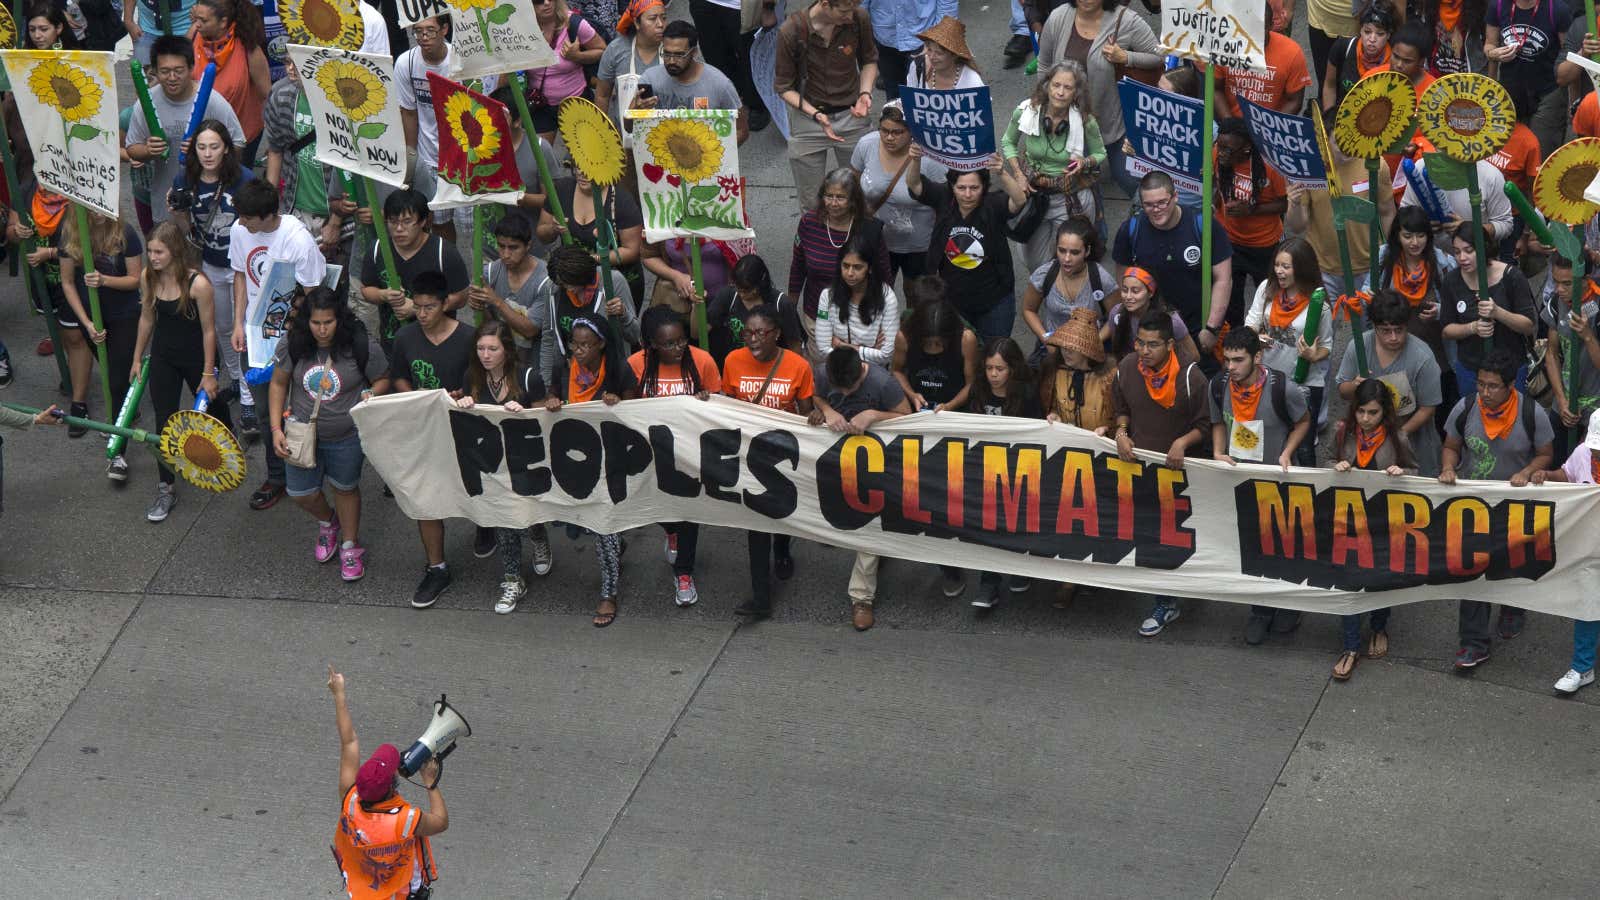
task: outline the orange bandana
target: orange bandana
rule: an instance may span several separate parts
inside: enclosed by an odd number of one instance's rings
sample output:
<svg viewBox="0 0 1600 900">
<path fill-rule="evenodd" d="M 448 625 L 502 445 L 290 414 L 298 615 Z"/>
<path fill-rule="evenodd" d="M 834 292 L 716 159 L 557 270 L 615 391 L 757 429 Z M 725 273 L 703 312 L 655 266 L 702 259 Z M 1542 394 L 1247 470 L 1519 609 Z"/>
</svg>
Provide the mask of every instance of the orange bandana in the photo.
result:
<svg viewBox="0 0 1600 900">
<path fill-rule="evenodd" d="M 1138 364 L 1138 370 L 1143 378 L 1151 399 L 1164 408 L 1172 409 L 1176 400 L 1176 380 L 1179 368 L 1176 353 L 1170 351 L 1167 360 L 1159 371 L 1150 370 L 1142 362 Z"/>
<path fill-rule="evenodd" d="M 1390 62 L 1391 48 L 1386 44 L 1383 53 L 1383 58 L 1377 63 L 1369 65 L 1365 62 L 1364 53 L 1357 46 L 1356 58 L 1358 73 L 1363 78 L 1376 71 L 1387 71 Z"/>
<path fill-rule="evenodd" d="M 1600 459 L 1591 455 L 1591 478 L 1595 483 L 1600 484 Z"/>
<path fill-rule="evenodd" d="M 597 373 L 591 374 L 574 360 L 569 365 L 567 403 L 578 403 L 590 401 L 599 398 L 605 382 L 606 366 L 603 358 Z"/>
<path fill-rule="evenodd" d="M 238 45 L 234 29 L 231 25 L 226 34 L 221 40 L 213 42 L 204 40 L 197 31 L 194 38 L 194 43 L 198 65 L 194 69 L 194 80 L 199 81 L 206 62 L 214 62 L 219 73 L 224 69 Z"/>
<path fill-rule="evenodd" d="M 1392 267 L 1392 285 L 1395 291 L 1407 299 L 1412 307 L 1418 307 L 1427 295 L 1430 282 L 1429 270 L 1425 260 L 1419 260 L 1414 269 L 1401 262 Z"/>
<path fill-rule="evenodd" d="M 1235 421 L 1256 421 L 1260 402 L 1266 382 L 1265 371 L 1258 368 L 1258 375 L 1253 384 L 1248 386 L 1241 386 L 1230 378 L 1229 385 L 1231 408 L 1232 415 Z"/>
<path fill-rule="evenodd" d="M 69 202 L 66 196 L 53 193 L 43 188 L 36 188 L 31 203 L 30 211 L 37 236 L 48 238 L 54 236 L 63 220 Z"/>
<path fill-rule="evenodd" d="M 1357 429 L 1357 450 L 1356 461 L 1358 468 L 1368 469 L 1377 451 L 1385 443 L 1387 436 L 1386 426 L 1380 425 L 1370 433 Z"/>
<path fill-rule="evenodd" d="M 1507 401 L 1497 410 L 1492 411 L 1480 401 L 1478 405 L 1482 424 L 1486 435 L 1491 440 L 1505 439 L 1510 433 L 1519 411 L 1519 395 L 1514 389 Z"/>
<path fill-rule="evenodd" d="M 1282 329 L 1291 327 L 1298 316 L 1309 305 L 1309 297 L 1305 294 L 1297 291 L 1291 297 L 1288 292 L 1280 290 L 1276 298 L 1271 305 L 1269 313 L 1269 325 L 1275 329 Z"/>
<path fill-rule="evenodd" d="M 1455 32 L 1461 16 L 1463 4 L 1463 0 L 1440 0 L 1438 12 L 1439 22 L 1446 34 Z"/>
</svg>

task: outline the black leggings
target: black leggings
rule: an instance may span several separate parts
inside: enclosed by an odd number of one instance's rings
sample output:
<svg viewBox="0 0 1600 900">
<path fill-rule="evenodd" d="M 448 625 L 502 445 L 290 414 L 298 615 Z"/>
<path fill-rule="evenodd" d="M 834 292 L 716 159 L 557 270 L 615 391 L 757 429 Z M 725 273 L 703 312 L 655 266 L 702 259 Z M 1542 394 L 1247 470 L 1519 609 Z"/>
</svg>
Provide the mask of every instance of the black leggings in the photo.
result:
<svg viewBox="0 0 1600 900">
<path fill-rule="evenodd" d="M 1252 289 L 1264 282 L 1275 282 L 1273 264 L 1278 246 L 1254 247 L 1242 245 L 1233 245 L 1231 291 L 1226 322 L 1236 328 L 1243 324 L 1248 306 L 1253 299 L 1254 293 L 1247 293 L 1245 281 L 1247 275 L 1253 277 Z"/>
<path fill-rule="evenodd" d="M 137 341 L 139 318 L 104 320 L 106 333 L 105 348 L 111 395 L 111 401 L 115 408 L 107 412 L 108 421 L 115 422 L 119 414 L 130 384 L 129 374 L 134 362 L 134 352 Z M 93 343 L 89 342 L 90 352 L 95 355 L 98 364 L 98 353 Z"/>
<path fill-rule="evenodd" d="M 772 534 L 750 530 L 747 535 L 750 570 L 752 585 L 752 602 L 756 607 L 771 609 L 772 564 L 775 558 L 781 559 L 791 555 L 791 536 L 786 534 Z"/>
<path fill-rule="evenodd" d="M 158 352 L 152 352 L 146 390 L 155 411 L 155 427 L 158 431 L 165 427 L 170 417 L 180 409 L 183 388 L 187 386 L 192 394 L 198 391 L 203 373 L 203 360 L 184 360 Z M 231 430 L 232 425 L 227 402 L 217 402 L 213 402 L 207 411 Z M 160 464 L 160 479 L 163 484 L 174 484 L 176 474 L 163 460 Z"/>
</svg>

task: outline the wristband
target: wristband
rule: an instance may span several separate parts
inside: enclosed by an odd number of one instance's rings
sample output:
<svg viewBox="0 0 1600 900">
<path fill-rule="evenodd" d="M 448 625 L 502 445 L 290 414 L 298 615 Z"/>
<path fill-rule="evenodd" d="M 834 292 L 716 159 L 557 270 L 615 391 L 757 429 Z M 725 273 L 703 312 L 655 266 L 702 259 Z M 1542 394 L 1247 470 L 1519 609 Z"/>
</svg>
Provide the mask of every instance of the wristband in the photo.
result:
<svg viewBox="0 0 1600 900">
<path fill-rule="evenodd" d="M 810 116 L 810 119 L 814 122 L 816 122 L 818 118 L 822 113 L 820 109 L 816 109 Z"/>
<path fill-rule="evenodd" d="M 858 99 L 864 96 L 870 99 L 872 95 L 872 91 L 861 91 L 858 95 Z"/>
<path fill-rule="evenodd" d="M 1201 331 L 1204 333 L 1208 332 L 1214 335 L 1218 335 L 1218 330 L 1208 323 L 1203 325 Z"/>
</svg>

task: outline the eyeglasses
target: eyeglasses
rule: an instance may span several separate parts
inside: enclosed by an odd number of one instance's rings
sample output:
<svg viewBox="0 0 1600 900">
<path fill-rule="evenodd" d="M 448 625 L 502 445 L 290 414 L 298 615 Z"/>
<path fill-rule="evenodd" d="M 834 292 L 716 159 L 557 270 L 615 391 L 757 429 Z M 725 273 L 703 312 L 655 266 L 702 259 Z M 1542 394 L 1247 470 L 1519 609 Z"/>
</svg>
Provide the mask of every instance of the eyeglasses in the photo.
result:
<svg viewBox="0 0 1600 900">
<path fill-rule="evenodd" d="M 763 339 L 770 337 L 777 333 L 779 329 L 773 328 L 761 329 L 747 328 L 745 333 L 748 338 Z"/>
<path fill-rule="evenodd" d="M 439 36 L 442 32 L 442 28 L 438 27 L 414 27 L 412 30 L 413 35 L 420 38 L 427 38 Z"/>
<path fill-rule="evenodd" d="M 1171 195 L 1166 198 L 1155 201 L 1141 201 L 1141 205 L 1145 210 L 1154 211 L 1160 211 L 1166 209 L 1172 204 L 1174 199 Z"/>
<path fill-rule="evenodd" d="M 1166 347 L 1169 343 L 1166 339 L 1152 341 L 1140 340 L 1135 340 L 1135 345 L 1137 349 L 1158 350 Z"/>
<path fill-rule="evenodd" d="M 658 55 L 663 59 L 671 59 L 675 60 L 682 59 L 687 59 L 693 55 L 693 51 L 674 52 L 661 50 Z"/>
<path fill-rule="evenodd" d="M 188 75 L 191 70 L 187 65 L 182 67 L 165 67 L 156 70 L 156 75 L 161 78 L 174 77 L 182 77 Z"/>
<path fill-rule="evenodd" d="M 659 350 L 681 349 L 688 345 L 688 341 L 687 337 L 680 337 L 671 341 L 653 340 L 652 345 Z"/>
</svg>

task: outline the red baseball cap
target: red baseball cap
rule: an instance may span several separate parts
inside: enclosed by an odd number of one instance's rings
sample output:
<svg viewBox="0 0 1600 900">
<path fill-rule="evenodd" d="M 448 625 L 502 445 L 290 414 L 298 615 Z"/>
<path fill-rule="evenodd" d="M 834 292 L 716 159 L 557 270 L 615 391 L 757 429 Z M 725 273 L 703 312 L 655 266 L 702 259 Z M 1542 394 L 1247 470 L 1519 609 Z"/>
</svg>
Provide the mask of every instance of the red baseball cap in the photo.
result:
<svg viewBox="0 0 1600 900">
<path fill-rule="evenodd" d="M 363 802 L 370 803 L 385 799 L 392 791 L 393 781 L 400 762 L 400 753 L 394 745 L 386 743 L 379 746 L 359 770 L 355 783 L 359 799 Z"/>
</svg>

